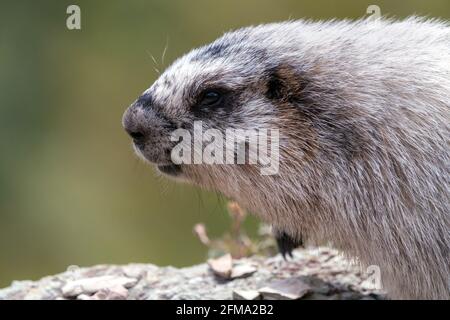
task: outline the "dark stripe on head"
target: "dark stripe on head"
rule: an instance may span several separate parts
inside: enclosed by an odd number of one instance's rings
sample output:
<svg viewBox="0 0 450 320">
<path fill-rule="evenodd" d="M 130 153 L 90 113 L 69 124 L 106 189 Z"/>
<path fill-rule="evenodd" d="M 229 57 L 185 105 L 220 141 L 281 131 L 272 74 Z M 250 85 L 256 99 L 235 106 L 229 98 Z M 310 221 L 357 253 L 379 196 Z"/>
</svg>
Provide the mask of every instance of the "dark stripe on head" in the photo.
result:
<svg viewBox="0 0 450 320">
<path fill-rule="evenodd" d="M 144 108 L 149 108 L 153 105 L 154 101 L 152 95 L 149 93 L 145 93 L 139 97 L 136 102 L 136 104 L 140 105 Z"/>
<path fill-rule="evenodd" d="M 213 43 L 201 48 L 194 58 L 193 60 L 200 60 L 211 59 L 225 56 L 226 53 L 230 46 L 229 44 L 221 42 L 216 42 L 218 43 Z"/>
</svg>

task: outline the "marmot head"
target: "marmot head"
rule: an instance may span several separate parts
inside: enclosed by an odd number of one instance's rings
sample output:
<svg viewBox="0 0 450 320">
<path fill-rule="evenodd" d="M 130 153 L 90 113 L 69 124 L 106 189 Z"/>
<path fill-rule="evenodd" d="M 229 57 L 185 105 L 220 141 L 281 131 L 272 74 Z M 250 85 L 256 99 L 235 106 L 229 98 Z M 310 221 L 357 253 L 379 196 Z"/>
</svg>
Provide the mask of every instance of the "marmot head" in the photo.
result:
<svg viewBox="0 0 450 320">
<path fill-rule="evenodd" d="M 198 184 L 215 187 L 214 179 L 224 184 L 226 179 L 252 175 L 261 173 L 247 163 L 240 165 L 175 164 L 171 156 L 173 148 L 179 141 L 171 141 L 171 134 L 174 130 L 183 129 L 194 135 L 194 122 L 201 121 L 203 130 L 214 129 L 225 135 L 227 129 L 258 130 L 279 130 L 280 156 L 295 150 L 286 146 L 289 142 L 289 136 L 296 136 L 296 140 L 305 142 L 301 149 L 307 150 L 311 144 L 308 125 L 300 118 L 301 114 L 295 105 L 309 103 L 303 94 L 306 88 L 299 69 L 290 65 L 292 58 L 288 56 L 288 50 L 279 44 L 275 47 L 272 41 L 266 39 L 271 25 L 262 29 L 248 28 L 229 33 L 210 44 L 192 51 L 174 62 L 149 89 L 144 92 L 126 111 L 123 118 L 123 126 L 133 140 L 137 154 L 157 167 L 159 171 L 170 176 Z M 304 125 L 303 136 L 299 137 L 298 133 L 302 131 Z"/>
</svg>

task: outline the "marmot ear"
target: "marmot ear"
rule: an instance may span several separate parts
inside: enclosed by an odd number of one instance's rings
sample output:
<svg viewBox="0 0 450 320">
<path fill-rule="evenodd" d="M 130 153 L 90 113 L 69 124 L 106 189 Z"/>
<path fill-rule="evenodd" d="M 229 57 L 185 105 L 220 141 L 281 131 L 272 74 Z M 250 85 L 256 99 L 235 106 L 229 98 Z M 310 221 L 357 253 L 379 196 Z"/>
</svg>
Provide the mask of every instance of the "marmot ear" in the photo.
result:
<svg viewBox="0 0 450 320">
<path fill-rule="evenodd" d="M 277 69 L 273 70 L 270 70 L 268 76 L 266 91 L 265 95 L 268 99 L 273 100 L 278 100 L 282 99 L 283 96 L 286 89 L 285 85 L 283 82 Z"/>
<path fill-rule="evenodd" d="M 266 97 L 271 100 L 278 100 L 291 101 L 296 99 L 296 97 L 299 97 L 302 91 L 303 85 L 303 81 L 301 76 L 299 72 L 293 67 L 287 64 L 281 64 L 273 68 L 269 68 L 267 72 Z"/>
</svg>

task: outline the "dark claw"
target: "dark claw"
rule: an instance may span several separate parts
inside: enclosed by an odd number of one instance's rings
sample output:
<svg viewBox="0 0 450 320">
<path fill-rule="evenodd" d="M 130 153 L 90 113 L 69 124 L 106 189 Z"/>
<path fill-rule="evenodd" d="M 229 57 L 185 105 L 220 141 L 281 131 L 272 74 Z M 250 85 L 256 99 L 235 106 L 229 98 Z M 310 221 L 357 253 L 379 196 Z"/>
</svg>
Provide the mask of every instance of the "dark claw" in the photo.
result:
<svg viewBox="0 0 450 320">
<path fill-rule="evenodd" d="M 290 236 L 284 232 L 276 232 L 275 235 L 276 240 L 279 251 L 282 255 L 285 260 L 287 260 L 287 256 L 288 256 L 293 259 L 292 251 L 297 248 L 301 246 L 303 246 L 303 241 L 300 239 L 295 239 Z"/>
</svg>

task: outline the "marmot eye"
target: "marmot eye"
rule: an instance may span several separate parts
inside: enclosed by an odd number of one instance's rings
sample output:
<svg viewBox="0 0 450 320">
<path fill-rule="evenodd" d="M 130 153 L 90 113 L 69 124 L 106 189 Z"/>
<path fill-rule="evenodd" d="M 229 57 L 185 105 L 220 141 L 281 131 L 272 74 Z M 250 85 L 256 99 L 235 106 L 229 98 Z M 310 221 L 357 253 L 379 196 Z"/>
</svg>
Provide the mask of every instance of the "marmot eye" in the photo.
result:
<svg viewBox="0 0 450 320">
<path fill-rule="evenodd" d="M 201 99 L 200 103 L 203 105 L 210 106 L 216 104 L 221 100 L 222 96 L 218 91 L 210 90 L 209 91 L 205 91 L 202 96 Z"/>
</svg>

